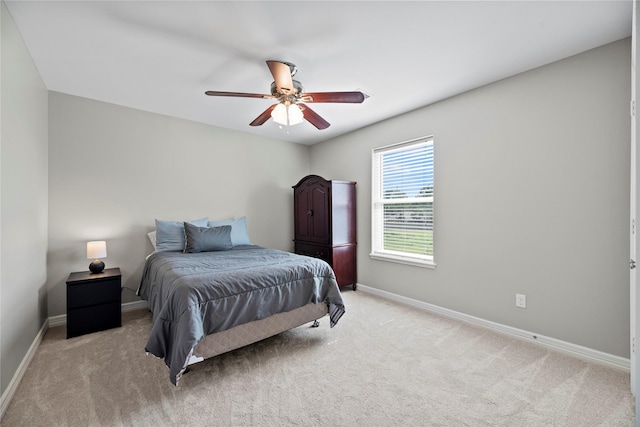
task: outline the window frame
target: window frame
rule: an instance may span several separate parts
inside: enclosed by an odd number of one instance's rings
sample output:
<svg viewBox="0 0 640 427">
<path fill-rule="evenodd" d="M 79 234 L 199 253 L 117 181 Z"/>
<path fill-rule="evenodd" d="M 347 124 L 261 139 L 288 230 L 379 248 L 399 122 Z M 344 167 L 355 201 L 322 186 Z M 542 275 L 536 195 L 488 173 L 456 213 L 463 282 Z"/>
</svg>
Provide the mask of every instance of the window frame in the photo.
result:
<svg viewBox="0 0 640 427">
<path fill-rule="evenodd" d="M 427 136 L 372 149 L 372 164 L 371 233 L 371 249 L 370 258 L 380 260 L 412 265 L 427 268 L 435 268 L 435 204 L 435 145 L 433 136 Z M 432 233 L 431 250 L 432 255 L 422 255 L 401 251 L 385 250 L 382 246 L 384 231 L 384 206 L 398 203 L 398 199 L 384 199 L 382 192 L 384 187 L 383 183 L 381 159 L 384 153 L 396 152 L 415 148 L 422 145 L 431 146 L 433 158 L 431 165 L 431 173 L 433 173 L 433 189 L 430 196 L 424 197 L 412 197 L 402 198 L 403 203 L 431 203 L 433 209 L 430 229 Z M 429 230 L 427 223 L 425 223 L 423 230 Z"/>
</svg>

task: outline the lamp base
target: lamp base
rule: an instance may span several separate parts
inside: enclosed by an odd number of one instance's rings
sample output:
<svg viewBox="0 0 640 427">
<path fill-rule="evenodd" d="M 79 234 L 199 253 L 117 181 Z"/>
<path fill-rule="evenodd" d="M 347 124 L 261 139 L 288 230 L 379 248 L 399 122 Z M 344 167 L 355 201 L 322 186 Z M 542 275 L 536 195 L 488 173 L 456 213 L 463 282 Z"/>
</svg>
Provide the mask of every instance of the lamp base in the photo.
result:
<svg viewBox="0 0 640 427">
<path fill-rule="evenodd" d="M 97 274 L 95 273 L 100 273 L 104 270 L 105 266 L 104 262 L 100 260 L 93 260 L 89 266 L 89 269 L 92 273 Z"/>
</svg>

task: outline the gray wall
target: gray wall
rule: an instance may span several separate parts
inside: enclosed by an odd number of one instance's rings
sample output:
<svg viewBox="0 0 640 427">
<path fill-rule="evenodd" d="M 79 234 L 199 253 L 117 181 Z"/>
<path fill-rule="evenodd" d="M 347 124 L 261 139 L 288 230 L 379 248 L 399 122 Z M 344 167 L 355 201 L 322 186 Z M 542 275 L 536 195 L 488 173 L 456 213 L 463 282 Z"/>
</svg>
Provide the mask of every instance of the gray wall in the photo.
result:
<svg viewBox="0 0 640 427">
<path fill-rule="evenodd" d="M 154 228 L 154 219 L 187 220 L 208 216 L 212 220 L 246 216 L 251 243 L 292 251 L 293 223 L 292 186 L 310 170 L 309 147 L 250 135 L 50 91 L 49 102 L 49 239 L 48 270 L 49 316 L 64 314 L 66 309 L 66 279 L 71 271 L 87 271 L 89 262 L 86 258 L 86 241 L 106 239 L 108 256 L 104 260 L 107 267 L 121 267 L 125 292 L 123 301 L 138 300 L 133 291 L 138 287 L 145 257 L 152 249 L 146 234 Z"/>
<path fill-rule="evenodd" d="M 629 249 L 628 220 L 629 214 L 630 96 L 630 38 L 504 80 L 312 147 L 312 172 L 331 179 L 358 181 L 358 282 L 368 286 L 623 357 L 629 357 Z M 427 135 L 435 136 L 435 270 L 370 259 L 371 149 Z M 527 294 L 527 309 L 515 308 L 515 293 Z"/>
<path fill-rule="evenodd" d="M 0 143 L 0 326 L 1 393 L 4 393 L 28 350 L 47 317 L 45 284 L 46 280 L 47 224 L 47 91 L 4 3 L 1 3 L 1 19 L 0 120 L 1 124 Z"/>
</svg>

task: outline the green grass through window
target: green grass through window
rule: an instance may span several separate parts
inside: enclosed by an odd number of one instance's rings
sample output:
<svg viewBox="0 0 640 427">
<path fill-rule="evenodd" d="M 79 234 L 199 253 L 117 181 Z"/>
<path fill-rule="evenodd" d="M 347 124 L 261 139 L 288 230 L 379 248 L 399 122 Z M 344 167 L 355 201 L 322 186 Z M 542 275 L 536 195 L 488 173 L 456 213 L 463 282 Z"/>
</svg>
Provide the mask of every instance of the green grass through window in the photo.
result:
<svg viewBox="0 0 640 427">
<path fill-rule="evenodd" d="M 386 229 L 384 232 L 384 241 L 383 246 L 385 250 L 404 252 L 421 255 L 433 256 L 433 230 L 406 230 L 398 229 L 394 230 Z"/>
</svg>

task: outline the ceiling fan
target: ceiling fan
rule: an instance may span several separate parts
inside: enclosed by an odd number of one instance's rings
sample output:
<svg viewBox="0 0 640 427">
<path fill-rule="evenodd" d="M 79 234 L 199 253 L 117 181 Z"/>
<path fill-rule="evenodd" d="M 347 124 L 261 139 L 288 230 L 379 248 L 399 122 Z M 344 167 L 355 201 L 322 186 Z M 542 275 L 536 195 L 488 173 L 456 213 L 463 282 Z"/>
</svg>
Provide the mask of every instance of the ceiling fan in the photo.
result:
<svg viewBox="0 0 640 427">
<path fill-rule="evenodd" d="M 262 94 L 235 92 L 205 91 L 205 95 L 214 96 L 248 97 L 252 98 L 275 99 L 279 101 L 268 108 L 249 124 L 253 126 L 259 126 L 263 124 L 271 117 L 279 124 L 289 126 L 294 125 L 306 120 L 320 130 L 328 128 L 330 124 L 304 103 L 361 103 L 369 96 L 359 91 L 343 92 L 304 92 L 304 88 L 300 82 L 291 78 L 297 73 L 297 67 L 293 64 L 288 62 L 272 60 L 267 60 L 266 62 L 275 81 L 271 85 L 271 94 Z"/>
</svg>

